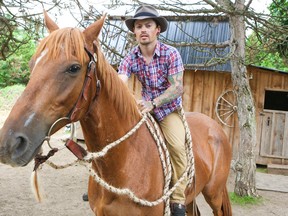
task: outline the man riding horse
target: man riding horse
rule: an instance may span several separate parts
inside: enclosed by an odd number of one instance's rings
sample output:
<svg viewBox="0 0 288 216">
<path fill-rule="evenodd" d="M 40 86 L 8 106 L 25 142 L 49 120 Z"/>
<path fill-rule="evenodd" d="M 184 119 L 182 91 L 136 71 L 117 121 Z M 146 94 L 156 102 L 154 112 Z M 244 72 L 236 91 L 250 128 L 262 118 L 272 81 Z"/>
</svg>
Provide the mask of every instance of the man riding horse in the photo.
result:
<svg viewBox="0 0 288 216">
<path fill-rule="evenodd" d="M 126 20 L 125 22 L 129 30 L 134 33 L 138 45 L 130 51 L 120 64 L 118 72 L 120 78 L 126 83 L 129 77 L 134 73 L 142 85 L 142 100 L 138 101 L 138 104 L 142 113 L 151 112 L 159 123 L 165 137 L 170 155 L 173 172 L 171 182 L 174 185 L 185 171 L 187 164 L 185 149 L 185 129 L 177 110 L 181 108 L 183 89 L 183 73 L 184 69 L 181 57 L 177 49 L 173 47 L 158 41 L 158 36 L 167 29 L 167 20 L 159 15 L 155 8 L 144 4 L 137 9 L 135 15 L 131 18 Z M 184 193 L 186 186 L 186 181 L 182 181 L 172 194 L 170 199 L 172 216 L 185 216 L 185 197 Z"/>
</svg>

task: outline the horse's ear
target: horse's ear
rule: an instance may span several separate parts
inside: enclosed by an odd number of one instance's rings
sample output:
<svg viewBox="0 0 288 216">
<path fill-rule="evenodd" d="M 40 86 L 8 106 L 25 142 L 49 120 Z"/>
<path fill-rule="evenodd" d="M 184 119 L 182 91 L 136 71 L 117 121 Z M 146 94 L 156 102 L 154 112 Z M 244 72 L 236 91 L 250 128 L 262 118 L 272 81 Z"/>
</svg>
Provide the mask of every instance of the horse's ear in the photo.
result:
<svg viewBox="0 0 288 216">
<path fill-rule="evenodd" d="M 58 29 L 59 29 L 58 25 L 49 17 L 47 12 L 44 10 L 44 21 L 45 25 L 50 33 Z"/>
<path fill-rule="evenodd" d="M 93 41 L 97 39 L 104 24 L 105 18 L 106 18 L 106 14 L 104 14 L 100 19 L 96 21 L 85 29 L 83 32 L 85 39 L 86 43 L 88 43 L 92 48 L 92 45 Z"/>
</svg>

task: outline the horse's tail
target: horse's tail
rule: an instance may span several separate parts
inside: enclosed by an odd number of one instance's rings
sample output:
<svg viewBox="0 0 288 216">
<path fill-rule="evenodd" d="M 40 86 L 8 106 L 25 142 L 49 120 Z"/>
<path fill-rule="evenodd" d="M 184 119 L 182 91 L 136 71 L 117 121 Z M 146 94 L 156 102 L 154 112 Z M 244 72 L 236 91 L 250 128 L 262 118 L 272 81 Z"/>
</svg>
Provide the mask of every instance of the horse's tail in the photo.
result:
<svg viewBox="0 0 288 216">
<path fill-rule="evenodd" d="M 223 216 L 232 216 L 232 210 L 230 201 L 229 196 L 227 189 L 227 187 L 224 187 L 223 193 L 222 196 L 222 207 L 221 207 L 223 214 Z"/>
</svg>

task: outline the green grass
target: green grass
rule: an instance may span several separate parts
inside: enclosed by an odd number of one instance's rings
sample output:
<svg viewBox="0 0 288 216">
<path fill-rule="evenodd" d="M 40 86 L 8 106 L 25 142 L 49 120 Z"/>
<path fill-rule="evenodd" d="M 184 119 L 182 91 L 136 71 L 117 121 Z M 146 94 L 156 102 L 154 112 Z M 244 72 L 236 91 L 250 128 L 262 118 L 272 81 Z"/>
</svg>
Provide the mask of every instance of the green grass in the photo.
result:
<svg viewBox="0 0 288 216">
<path fill-rule="evenodd" d="M 16 101 L 23 91 L 25 87 L 24 85 L 12 85 L 14 86 L 9 86 L 0 89 L 0 110 L 9 110 L 11 109 L 13 105 Z"/>
<path fill-rule="evenodd" d="M 230 192 L 229 195 L 231 202 L 234 204 L 242 206 L 248 206 L 261 204 L 263 202 L 263 198 L 259 197 L 246 196 L 242 197 L 241 197 L 237 195 L 233 192 Z"/>
</svg>

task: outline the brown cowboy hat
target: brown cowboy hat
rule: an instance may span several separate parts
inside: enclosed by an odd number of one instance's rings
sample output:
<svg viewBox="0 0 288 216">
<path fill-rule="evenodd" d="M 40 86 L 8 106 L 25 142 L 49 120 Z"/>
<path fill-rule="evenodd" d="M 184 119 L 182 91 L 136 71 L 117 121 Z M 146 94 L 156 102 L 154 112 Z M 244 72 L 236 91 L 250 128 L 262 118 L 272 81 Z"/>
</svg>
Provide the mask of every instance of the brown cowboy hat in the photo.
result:
<svg viewBox="0 0 288 216">
<path fill-rule="evenodd" d="M 155 20 L 160 26 L 162 32 L 166 31 L 168 24 L 167 20 L 163 17 L 159 16 L 158 12 L 157 11 L 154 7 L 147 5 L 142 5 L 136 10 L 135 15 L 131 18 L 125 20 L 126 26 L 127 26 L 129 30 L 133 32 L 134 24 L 135 20 L 151 19 Z"/>
</svg>

